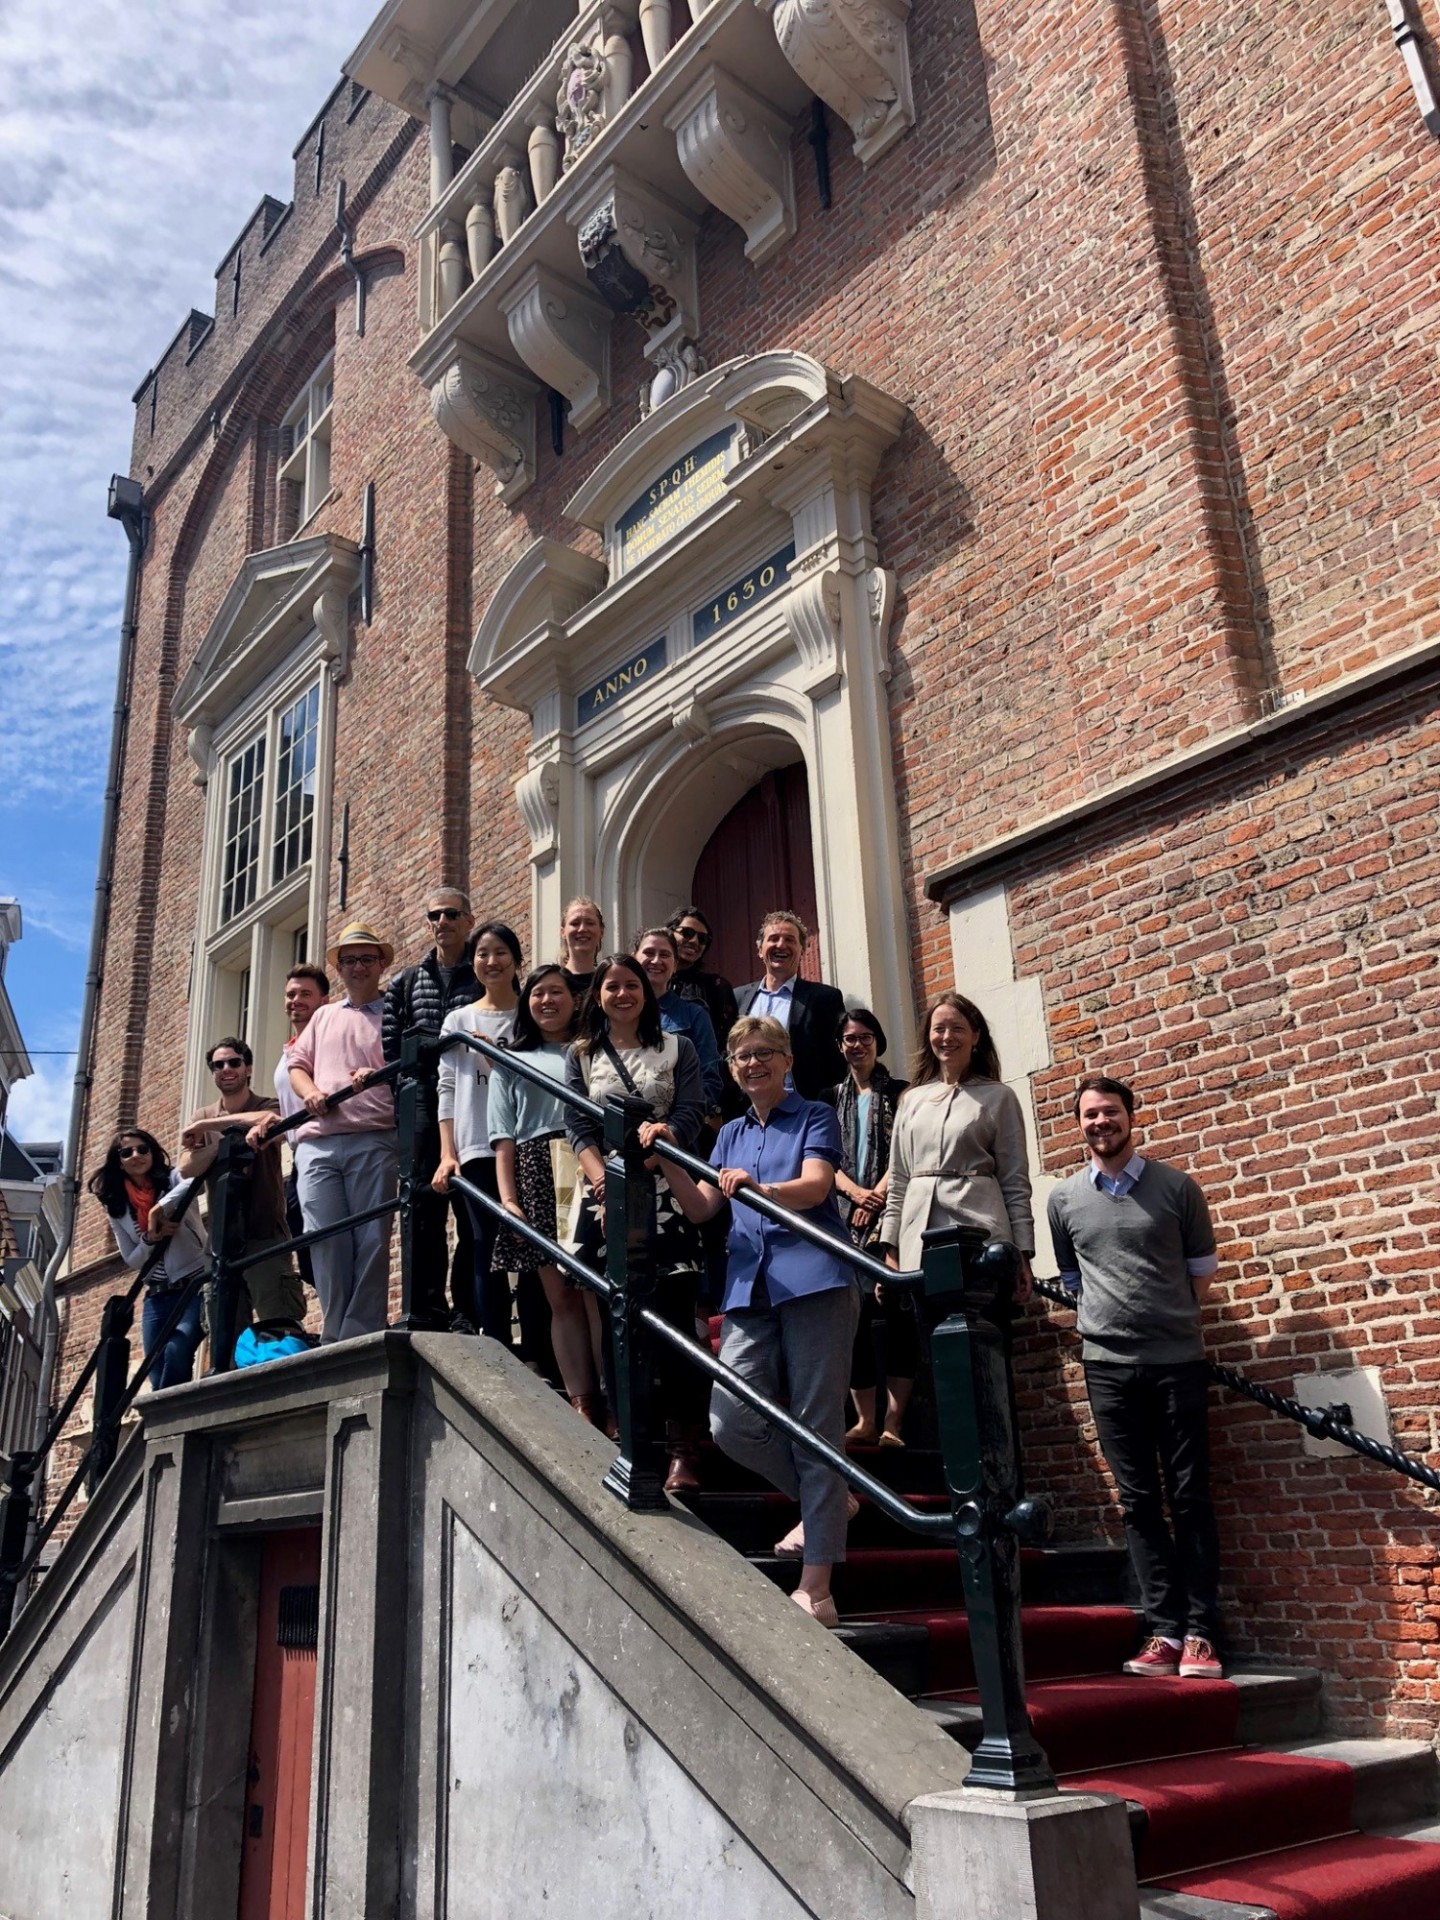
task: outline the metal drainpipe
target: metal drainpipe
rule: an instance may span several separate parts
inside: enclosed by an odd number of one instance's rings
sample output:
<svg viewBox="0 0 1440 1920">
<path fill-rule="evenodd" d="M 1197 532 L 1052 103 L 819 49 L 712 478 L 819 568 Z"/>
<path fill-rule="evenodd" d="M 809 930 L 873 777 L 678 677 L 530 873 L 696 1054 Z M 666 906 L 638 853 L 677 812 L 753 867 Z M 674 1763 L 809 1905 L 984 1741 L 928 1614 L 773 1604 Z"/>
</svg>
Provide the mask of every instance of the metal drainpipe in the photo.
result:
<svg viewBox="0 0 1440 1920">
<path fill-rule="evenodd" d="M 141 565 L 148 518 L 140 482 L 118 474 L 111 479 L 106 513 L 123 524 L 130 545 L 125 593 L 90 942 L 68 1134 L 62 1172 L 62 1224 L 57 1246 L 45 1270 L 41 1306 L 45 1329 L 33 1443 L 38 1445 L 48 1423 L 50 1394 L 59 1340 L 59 1318 L 55 1300 L 56 1280 L 72 1243 L 79 1191 L 78 1156 L 88 1094 L 92 1082 L 91 1063 L 105 939 L 107 935 L 118 821 L 119 785 L 129 717 L 128 693 L 137 624 L 136 617 Z"/>
</svg>

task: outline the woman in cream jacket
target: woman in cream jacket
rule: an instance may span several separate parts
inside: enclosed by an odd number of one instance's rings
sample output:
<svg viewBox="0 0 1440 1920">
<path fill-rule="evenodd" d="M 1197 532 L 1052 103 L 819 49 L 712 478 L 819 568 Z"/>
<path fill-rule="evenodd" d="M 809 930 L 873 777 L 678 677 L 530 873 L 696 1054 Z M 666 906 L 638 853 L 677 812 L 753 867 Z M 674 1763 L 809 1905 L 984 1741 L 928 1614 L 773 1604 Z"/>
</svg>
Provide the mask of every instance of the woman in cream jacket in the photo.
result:
<svg viewBox="0 0 1440 1920">
<path fill-rule="evenodd" d="M 972 1002 L 952 990 L 941 994 L 927 1011 L 912 1085 L 899 1102 L 892 1136 L 887 1203 L 880 1236 L 889 1264 L 912 1272 L 920 1267 L 924 1230 L 952 1224 L 973 1224 L 1014 1245 L 1021 1256 L 1017 1298 L 1029 1298 L 1034 1240 L 1028 1158 L 1022 1113 L 1016 1094 L 1001 1082 L 998 1055 L 984 1016 Z"/>
</svg>

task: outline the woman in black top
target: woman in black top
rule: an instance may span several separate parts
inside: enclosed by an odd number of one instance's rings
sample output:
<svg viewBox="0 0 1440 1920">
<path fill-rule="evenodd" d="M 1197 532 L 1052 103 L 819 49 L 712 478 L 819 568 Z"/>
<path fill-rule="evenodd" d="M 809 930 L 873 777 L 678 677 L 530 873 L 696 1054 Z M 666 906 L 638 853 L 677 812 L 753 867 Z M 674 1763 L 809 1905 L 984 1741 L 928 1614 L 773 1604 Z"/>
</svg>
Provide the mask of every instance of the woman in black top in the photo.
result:
<svg viewBox="0 0 1440 1920">
<path fill-rule="evenodd" d="M 562 918 L 559 958 L 572 991 L 578 999 L 587 992 L 592 983 L 605 930 L 604 917 L 598 904 L 588 896 L 577 896 L 567 903 Z"/>
<path fill-rule="evenodd" d="M 897 1102 L 909 1083 L 892 1076 L 879 1060 L 886 1050 L 886 1035 L 877 1017 L 865 1008 L 846 1012 L 836 1035 L 849 1070 L 847 1078 L 824 1096 L 837 1110 L 845 1158 L 835 1178 L 839 1202 L 857 1246 L 867 1246 L 883 1214 L 888 1176 L 890 1142 Z M 862 1306 L 853 1355 L 850 1388 L 859 1418 L 846 1435 L 849 1445 L 903 1445 L 901 1427 L 914 1382 L 918 1358 L 918 1332 L 911 1303 L 895 1296 L 881 1306 L 874 1298 L 874 1288 L 862 1279 Z M 887 1403 L 883 1427 L 877 1426 L 877 1376 L 883 1365 Z"/>
</svg>

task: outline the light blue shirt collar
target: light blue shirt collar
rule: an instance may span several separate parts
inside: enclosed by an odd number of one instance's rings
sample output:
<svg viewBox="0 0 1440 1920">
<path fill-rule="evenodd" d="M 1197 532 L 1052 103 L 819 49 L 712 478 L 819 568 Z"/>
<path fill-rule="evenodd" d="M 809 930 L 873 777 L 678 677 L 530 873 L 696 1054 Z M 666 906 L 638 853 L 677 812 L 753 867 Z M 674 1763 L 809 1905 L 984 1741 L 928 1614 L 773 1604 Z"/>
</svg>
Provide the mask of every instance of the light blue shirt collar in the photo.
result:
<svg viewBox="0 0 1440 1920">
<path fill-rule="evenodd" d="M 1118 1174 L 1112 1176 L 1106 1173 L 1100 1165 L 1092 1159 L 1088 1172 L 1092 1185 L 1116 1197 L 1122 1197 L 1134 1187 L 1144 1170 L 1147 1163 L 1137 1151 Z"/>
</svg>

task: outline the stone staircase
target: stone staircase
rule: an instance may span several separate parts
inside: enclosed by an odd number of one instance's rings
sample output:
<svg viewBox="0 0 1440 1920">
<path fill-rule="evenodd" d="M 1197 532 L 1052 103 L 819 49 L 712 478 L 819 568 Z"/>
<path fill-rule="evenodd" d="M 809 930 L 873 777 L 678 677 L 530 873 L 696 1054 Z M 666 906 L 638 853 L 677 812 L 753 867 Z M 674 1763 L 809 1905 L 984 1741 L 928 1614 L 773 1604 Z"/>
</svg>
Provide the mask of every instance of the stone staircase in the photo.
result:
<svg viewBox="0 0 1440 1920">
<path fill-rule="evenodd" d="M 1114 1793 L 1128 1801 L 1145 1920 L 1440 1920 L 1440 1775 L 1433 1746 L 1415 1740 L 1330 1738 L 1323 1733 L 1322 1676 L 1315 1670 L 1246 1664 L 1221 1681 L 1138 1679 L 1119 1672 L 1140 1639 L 1140 1625 L 1124 1550 L 1103 1546 L 1061 1546 L 1022 1554 L 1027 1691 L 1033 1723 L 1064 1788 Z M 956 1555 L 912 1536 L 863 1500 L 833 1586 L 843 1621 L 837 1637 L 955 1741 L 972 1747 L 980 1737 L 980 1715 Z M 702 1456 L 702 1489 L 684 1503 L 780 1587 L 793 1587 L 799 1568 L 770 1550 L 798 1516 L 793 1505 L 710 1448 Z M 923 1449 L 860 1449 L 856 1462 L 921 1508 L 944 1508 L 939 1457 Z"/>
</svg>

